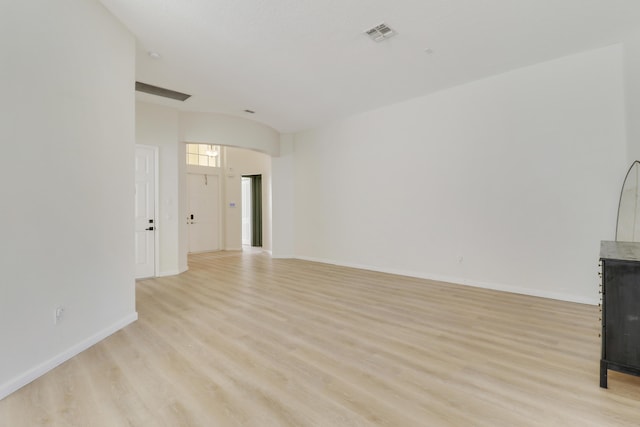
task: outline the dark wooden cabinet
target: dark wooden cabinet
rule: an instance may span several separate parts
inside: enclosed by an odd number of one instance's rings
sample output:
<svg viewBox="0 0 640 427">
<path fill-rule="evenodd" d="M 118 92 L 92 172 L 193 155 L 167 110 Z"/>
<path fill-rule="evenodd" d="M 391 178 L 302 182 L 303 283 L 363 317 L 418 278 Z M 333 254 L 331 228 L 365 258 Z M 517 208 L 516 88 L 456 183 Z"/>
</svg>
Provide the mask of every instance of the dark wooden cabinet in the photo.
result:
<svg viewBox="0 0 640 427">
<path fill-rule="evenodd" d="M 609 369 L 629 374 L 640 376 L 640 243 L 602 241 L 600 254 L 601 268 L 602 347 L 600 381 L 600 387 L 607 388 L 607 373 Z"/>
</svg>

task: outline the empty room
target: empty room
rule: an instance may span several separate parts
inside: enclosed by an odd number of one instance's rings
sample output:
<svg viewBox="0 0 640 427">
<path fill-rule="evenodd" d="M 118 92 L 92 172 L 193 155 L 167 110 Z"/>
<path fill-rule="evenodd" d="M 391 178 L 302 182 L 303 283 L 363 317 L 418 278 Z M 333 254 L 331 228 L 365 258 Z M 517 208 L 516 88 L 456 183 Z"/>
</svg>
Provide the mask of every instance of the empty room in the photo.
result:
<svg viewBox="0 0 640 427">
<path fill-rule="evenodd" d="M 594 426 L 638 426 L 640 415 L 640 3 L 634 0 L 316 0 L 30 0 L 0 2 L 0 81 L 2 85 L 0 192 L 5 198 L 0 217 L 0 426 Z"/>
</svg>

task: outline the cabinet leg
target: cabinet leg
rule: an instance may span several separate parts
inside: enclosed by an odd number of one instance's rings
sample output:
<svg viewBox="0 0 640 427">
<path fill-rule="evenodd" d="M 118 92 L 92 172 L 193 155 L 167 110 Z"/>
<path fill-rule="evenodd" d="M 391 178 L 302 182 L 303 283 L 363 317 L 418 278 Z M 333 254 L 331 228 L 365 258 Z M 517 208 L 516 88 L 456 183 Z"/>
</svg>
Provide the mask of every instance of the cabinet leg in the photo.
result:
<svg viewBox="0 0 640 427">
<path fill-rule="evenodd" d="M 600 365 L 600 387 L 602 388 L 606 388 L 608 387 L 607 380 L 607 363 L 603 360 L 601 360 Z"/>
</svg>

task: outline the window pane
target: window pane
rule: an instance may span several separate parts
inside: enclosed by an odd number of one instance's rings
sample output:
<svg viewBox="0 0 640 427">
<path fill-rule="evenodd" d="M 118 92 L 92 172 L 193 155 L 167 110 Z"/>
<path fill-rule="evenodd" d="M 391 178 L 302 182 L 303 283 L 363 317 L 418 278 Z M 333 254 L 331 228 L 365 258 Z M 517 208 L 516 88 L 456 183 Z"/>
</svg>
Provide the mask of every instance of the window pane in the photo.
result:
<svg viewBox="0 0 640 427">
<path fill-rule="evenodd" d="M 221 149 L 219 145 L 204 144 L 197 144 L 187 143 L 186 146 L 186 163 L 189 165 L 195 165 L 213 167 L 220 167 L 220 162 Z M 215 156 L 209 156 L 212 152 L 216 154 Z"/>
</svg>

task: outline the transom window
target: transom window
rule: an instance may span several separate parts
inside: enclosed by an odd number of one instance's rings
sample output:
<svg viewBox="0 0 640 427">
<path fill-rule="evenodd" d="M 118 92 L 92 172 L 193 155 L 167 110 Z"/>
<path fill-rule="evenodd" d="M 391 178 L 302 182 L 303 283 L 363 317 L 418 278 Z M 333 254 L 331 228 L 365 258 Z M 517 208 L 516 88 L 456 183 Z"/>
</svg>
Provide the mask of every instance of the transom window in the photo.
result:
<svg viewBox="0 0 640 427">
<path fill-rule="evenodd" d="M 192 165 L 214 167 L 220 167 L 220 146 L 203 144 L 194 144 L 188 143 L 186 146 L 186 157 L 188 165 Z"/>
</svg>

